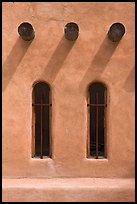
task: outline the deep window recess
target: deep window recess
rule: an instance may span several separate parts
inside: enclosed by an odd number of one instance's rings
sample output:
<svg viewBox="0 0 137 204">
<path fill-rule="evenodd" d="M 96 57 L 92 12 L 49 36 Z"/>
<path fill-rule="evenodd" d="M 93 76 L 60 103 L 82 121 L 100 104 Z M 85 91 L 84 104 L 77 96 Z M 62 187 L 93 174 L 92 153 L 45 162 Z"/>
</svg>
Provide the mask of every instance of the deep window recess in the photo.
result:
<svg viewBox="0 0 137 204">
<path fill-rule="evenodd" d="M 33 105 L 32 103 L 34 114 L 34 155 L 32 156 L 43 158 L 44 156 L 51 157 L 51 144 L 50 125 L 50 113 L 51 105 L 52 105 L 50 101 L 50 89 L 49 85 L 44 82 L 39 82 L 34 86 L 33 93 Z"/>
<path fill-rule="evenodd" d="M 105 85 L 99 82 L 94 82 L 96 83 L 92 83 L 89 87 L 89 101 L 88 105 L 89 111 L 89 128 L 88 153 L 88 157 L 92 157 L 97 159 L 106 157 L 106 132 L 105 128 L 106 124 L 106 112 L 107 102 L 107 98 L 106 93 L 107 95 L 107 90 Z"/>
</svg>

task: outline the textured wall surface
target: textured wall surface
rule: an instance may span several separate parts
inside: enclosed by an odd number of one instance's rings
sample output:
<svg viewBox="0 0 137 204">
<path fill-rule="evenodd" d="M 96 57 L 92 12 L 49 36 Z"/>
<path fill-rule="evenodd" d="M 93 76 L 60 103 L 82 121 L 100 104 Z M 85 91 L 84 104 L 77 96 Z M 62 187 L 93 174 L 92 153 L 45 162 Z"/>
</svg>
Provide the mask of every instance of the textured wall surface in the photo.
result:
<svg viewBox="0 0 137 204">
<path fill-rule="evenodd" d="M 109 3 L 83 2 L 42 2 L 21 2 L 8 2 L 2 3 L 2 58 L 3 62 L 2 79 L 2 116 L 3 136 L 2 134 L 3 177 L 88 177 L 130 178 L 134 176 L 134 71 L 134 4 L 126 2 Z M 87 126 L 87 88 L 90 83 L 97 80 L 104 82 L 108 88 L 107 136 L 107 151 L 108 155 L 107 159 L 101 159 L 95 160 L 86 158 Z M 52 147 L 53 159 L 31 159 L 32 130 L 32 87 L 35 82 L 43 80 L 51 85 L 52 93 Z M 125 26 L 126 32 L 121 41 L 117 44 L 113 43 L 107 39 L 107 33 L 110 26 L 116 22 L 122 22 Z M 25 21 L 30 22 L 33 26 L 36 34 L 34 40 L 30 43 L 24 42 L 19 36 L 17 30 L 18 26 Z M 79 26 L 80 31 L 78 39 L 74 42 L 70 42 L 64 38 L 64 26 L 71 21 L 76 22 Z"/>
<path fill-rule="evenodd" d="M 49 202 L 79 202 L 77 201 L 84 202 L 122 202 L 127 201 L 125 202 L 130 202 L 134 201 L 134 179 L 119 179 L 89 178 L 69 178 L 39 179 L 30 179 L 3 179 L 3 202 L 44 202 L 42 201 Z"/>
</svg>

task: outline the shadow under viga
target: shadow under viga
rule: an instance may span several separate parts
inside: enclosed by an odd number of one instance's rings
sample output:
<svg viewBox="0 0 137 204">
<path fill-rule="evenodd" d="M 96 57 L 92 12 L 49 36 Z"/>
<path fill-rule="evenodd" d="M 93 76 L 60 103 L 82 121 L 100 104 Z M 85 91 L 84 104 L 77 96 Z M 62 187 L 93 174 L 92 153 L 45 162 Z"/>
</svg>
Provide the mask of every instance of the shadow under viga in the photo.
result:
<svg viewBox="0 0 137 204">
<path fill-rule="evenodd" d="M 70 41 L 64 38 L 66 37 L 63 36 L 60 41 L 54 52 L 49 61 L 42 74 L 42 78 L 44 75 L 47 79 L 48 77 L 49 82 L 52 83 L 55 79 L 64 62 L 72 48 L 75 42 L 76 41 Z"/>
<path fill-rule="evenodd" d="M 21 39 L 23 38 L 19 37 L 16 42 L 7 58 L 2 67 L 2 91 L 6 91 L 5 90 L 14 74 L 16 72 L 17 68 L 25 54 L 30 45 L 32 41 L 25 41 Z"/>
<path fill-rule="evenodd" d="M 103 41 L 103 42 L 95 55 L 92 61 L 83 78 L 80 84 L 80 89 L 84 88 L 85 89 L 86 84 L 87 86 L 87 81 L 89 84 L 92 78 L 92 73 L 97 73 L 97 76 L 100 76 L 102 74 L 115 51 L 119 43 L 120 42 L 113 42 L 108 39 L 108 36 L 106 36 L 104 40 Z"/>
<path fill-rule="evenodd" d="M 135 90 L 135 67 L 133 67 L 130 72 L 126 80 L 125 81 L 124 85 L 123 86 L 124 90 L 130 93 L 134 92 Z"/>
</svg>

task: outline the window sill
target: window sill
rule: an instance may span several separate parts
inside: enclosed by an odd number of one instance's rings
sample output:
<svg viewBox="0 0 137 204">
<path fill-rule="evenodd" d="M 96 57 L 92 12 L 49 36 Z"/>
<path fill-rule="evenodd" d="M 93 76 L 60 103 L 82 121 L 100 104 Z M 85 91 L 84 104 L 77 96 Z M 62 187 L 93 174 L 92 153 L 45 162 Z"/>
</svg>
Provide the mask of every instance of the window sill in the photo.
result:
<svg viewBox="0 0 137 204">
<path fill-rule="evenodd" d="M 108 159 L 103 157 L 99 157 L 97 160 L 95 157 L 89 157 L 85 159 L 88 161 L 94 161 L 98 162 L 99 161 L 108 162 Z"/>
<path fill-rule="evenodd" d="M 53 160 L 51 157 L 43 156 L 43 158 L 37 157 L 32 157 L 31 160 L 45 160 L 43 161 L 48 160 Z"/>
</svg>

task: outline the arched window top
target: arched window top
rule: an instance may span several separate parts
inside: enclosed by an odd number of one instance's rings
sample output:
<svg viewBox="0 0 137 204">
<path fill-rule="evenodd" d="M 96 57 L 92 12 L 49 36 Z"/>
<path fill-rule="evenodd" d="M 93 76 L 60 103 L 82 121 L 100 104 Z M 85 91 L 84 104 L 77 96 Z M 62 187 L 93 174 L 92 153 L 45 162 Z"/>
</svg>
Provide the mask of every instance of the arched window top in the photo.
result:
<svg viewBox="0 0 137 204">
<path fill-rule="evenodd" d="M 90 83 L 88 87 L 89 89 L 89 91 L 93 89 L 95 89 L 99 91 L 101 91 L 102 89 L 102 91 L 107 89 L 107 87 L 105 83 L 99 81 L 95 81 L 95 82 Z"/>
<path fill-rule="evenodd" d="M 35 84 L 33 89 L 34 93 L 34 99 L 35 103 L 40 103 L 41 101 L 41 97 L 43 102 L 44 101 L 46 104 L 47 102 L 48 104 L 49 100 L 50 87 L 47 83 L 43 82 L 37 82 L 39 83 Z"/>
<path fill-rule="evenodd" d="M 92 93 L 92 97 L 90 97 L 90 103 L 94 103 L 95 102 L 97 97 L 98 97 L 98 103 L 105 103 L 104 99 L 105 93 L 107 89 L 106 85 L 104 83 L 100 82 L 94 82 L 90 84 L 89 87 L 89 91 L 91 95 Z"/>
<path fill-rule="evenodd" d="M 40 81 L 33 84 L 34 89 L 36 87 L 42 86 L 46 87 L 50 89 L 50 85 L 46 82 L 44 81 Z"/>
</svg>

